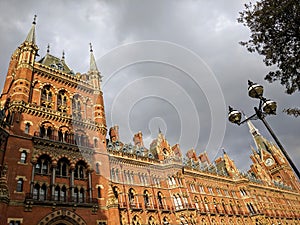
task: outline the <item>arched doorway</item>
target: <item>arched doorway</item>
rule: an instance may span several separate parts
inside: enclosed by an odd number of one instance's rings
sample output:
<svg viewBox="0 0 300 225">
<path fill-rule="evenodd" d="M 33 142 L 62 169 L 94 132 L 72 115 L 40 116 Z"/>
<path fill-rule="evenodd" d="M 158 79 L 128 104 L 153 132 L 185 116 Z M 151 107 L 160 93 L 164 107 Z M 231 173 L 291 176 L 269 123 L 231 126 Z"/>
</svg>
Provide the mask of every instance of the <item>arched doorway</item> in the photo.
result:
<svg viewBox="0 0 300 225">
<path fill-rule="evenodd" d="M 51 213 L 44 217 L 38 224 L 39 225 L 87 225 L 87 224 L 82 217 L 71 211 L 64 209 L 60 210 L 58 210 Z"/>
</svg>

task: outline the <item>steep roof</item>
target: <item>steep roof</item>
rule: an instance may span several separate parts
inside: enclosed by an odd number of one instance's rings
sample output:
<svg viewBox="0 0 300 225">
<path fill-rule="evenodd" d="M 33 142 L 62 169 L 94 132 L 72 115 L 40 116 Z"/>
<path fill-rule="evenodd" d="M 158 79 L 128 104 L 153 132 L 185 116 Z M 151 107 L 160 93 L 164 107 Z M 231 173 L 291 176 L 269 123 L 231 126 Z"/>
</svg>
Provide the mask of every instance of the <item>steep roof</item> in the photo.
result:
<svg viewBox="0 0 300 225">
<path fill-rule="evenodd" d="M 69 74 L 74 74 L 74 73 L 67 65 L 64 60 L 54 56 L 48 53 L 42 58 L 42 59 L 38 61 L 40 63 L 51 68 L 62 71 L 63 72 Z"/>
</svg>

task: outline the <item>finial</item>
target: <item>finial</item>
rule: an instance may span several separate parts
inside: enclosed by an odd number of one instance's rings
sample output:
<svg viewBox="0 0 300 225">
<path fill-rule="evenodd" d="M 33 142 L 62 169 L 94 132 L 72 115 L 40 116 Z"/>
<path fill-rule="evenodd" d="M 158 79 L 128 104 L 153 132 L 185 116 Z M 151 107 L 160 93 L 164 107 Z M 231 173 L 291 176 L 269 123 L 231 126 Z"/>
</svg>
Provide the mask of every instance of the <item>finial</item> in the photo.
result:
<svg viewBox="0 0 300 225">
<path fill-rule="evenodd" d="M 226 152 L 224 148 L 222 148 L 223 154 L 226 154 Z"/>
<path fill-rule="evenodd" d="M 65 58 L 65 53 L 63 49 L 62 54 L 62 60 L 66 59 Z"/>
<path fill-rule="evenodd" d="M 47 52 L 49 55 L 50 51 L 50 44 L 48 44 L 47 47 Z"/>
<path fill-rule="evenodd" d="M 37 15 L 34 15 L 34 18 L 32 24 L 36 25 L 34 24 L 36 24 L 36 19 Z"/>
<path fill-rule="evenodd" d="M 90 47 L 90 52 L 93 52 L 92 45 L 93 44 L 89 43 Z"/>
</svg>

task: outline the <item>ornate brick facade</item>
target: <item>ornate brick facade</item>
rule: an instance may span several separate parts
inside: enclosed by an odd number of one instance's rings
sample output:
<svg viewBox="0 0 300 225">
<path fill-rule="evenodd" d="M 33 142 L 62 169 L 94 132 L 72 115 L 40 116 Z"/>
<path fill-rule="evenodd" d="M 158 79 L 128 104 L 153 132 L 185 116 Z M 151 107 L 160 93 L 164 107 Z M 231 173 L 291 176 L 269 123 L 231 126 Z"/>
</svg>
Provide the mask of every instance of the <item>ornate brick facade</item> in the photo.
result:
<svg viewBox="0 0 300 225">
<path fill-rule="evenodd" d="M 6 79 L 0 100 L 1 105 L 0 120 L 0 224 L 77 225 L 113 225 L 204 224 L 300 224 L 300 184 L 277 146 L 262 137 L 252 123 L 248 124 L 256 145 L 251 156 L 253 163 L 248 173 L 240 173 L 226 152 L 212 163 L 205 152 L 197 156 L 193 149 L 183 156 L 178 144 L 171 146 L 161 132 L 148 148 L 144 145 L 141 131 L 134 135 L 132 144 L 126 144 L 119 140 L 119 126 L 110 127 L 108 138 L 105 116 L 100 72 L 97 67 L 91 45 L 90 50 L 90 69 L 86 74 L 74 73 L 66 64 L 64 54 L 61 59 L 51 55 L 49 48 L 43 59 L 36 60 L 38 49 L 35 39 L 35 20 L 26 39 L 14 52 L 11 58 Z"/>
</svg>

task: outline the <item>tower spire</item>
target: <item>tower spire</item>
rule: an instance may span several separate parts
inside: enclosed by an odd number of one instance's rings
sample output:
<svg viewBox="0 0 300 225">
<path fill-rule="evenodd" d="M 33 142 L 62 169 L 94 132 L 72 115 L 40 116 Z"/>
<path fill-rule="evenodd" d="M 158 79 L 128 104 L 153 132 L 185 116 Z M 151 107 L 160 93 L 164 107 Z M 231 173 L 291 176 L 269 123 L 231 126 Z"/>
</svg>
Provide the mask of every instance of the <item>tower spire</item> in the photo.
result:
<svg viewBox="0 0 300 225">
<path fill-rule="evenodd" d="M 32 44 L 36 44 L 35 37 L 35 33 L 36 17 L 38 16 L 34 15 L 34 20 L 33 18 L 32 26 L 25 40 L 25 42 L 32 43 Z"/>
<path fill-rule="evenodd" d="M 247 122 L 249 129 L 249 131 L 252 135 L 254 137 L 258 135 L 260 135 L 260 134 L 258 130 L 249 119 Z"/>
<path fill-rule="evenodd" d="M 90 72 L 99 72 L 97 67 L 95 58 L 94 57 L 92 45 L 93 44 L 89 43 L 90 47 Z"/>
</svg>

